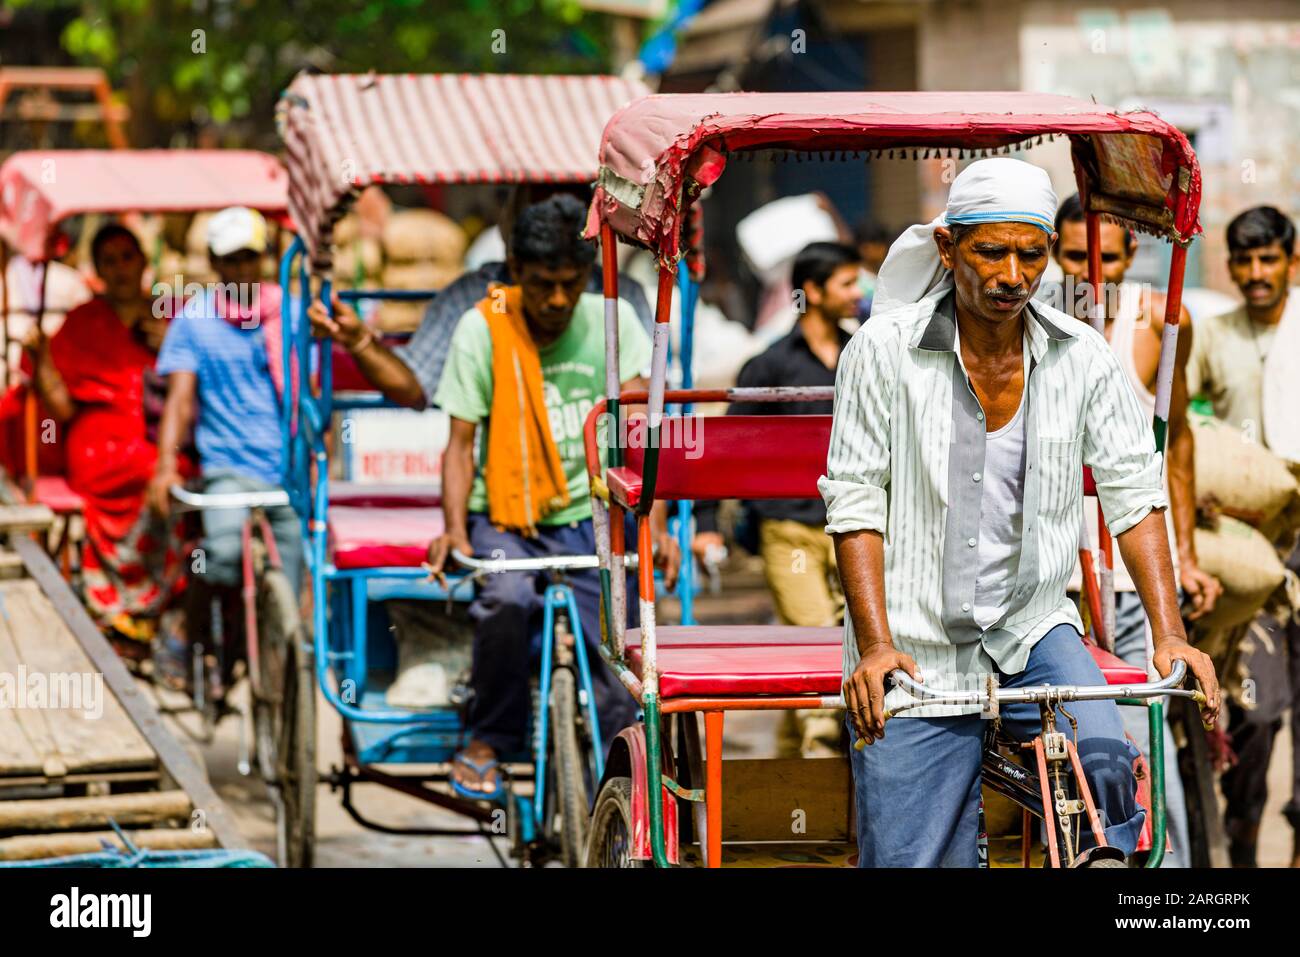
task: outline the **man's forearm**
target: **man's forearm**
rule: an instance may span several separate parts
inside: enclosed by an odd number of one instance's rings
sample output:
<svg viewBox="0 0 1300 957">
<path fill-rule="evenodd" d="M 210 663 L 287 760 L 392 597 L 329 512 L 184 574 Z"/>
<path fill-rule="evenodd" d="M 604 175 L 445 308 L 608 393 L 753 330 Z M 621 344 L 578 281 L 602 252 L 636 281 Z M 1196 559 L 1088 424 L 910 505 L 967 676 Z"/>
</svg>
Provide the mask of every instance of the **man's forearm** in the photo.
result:
<svg viewBox="0 0 1300 957">
<path fill-rule="evenodd" d="M 427 405 L 427 399 L 418 380 L 407 364 L 381 342 L 373 339 L 366 345 L 352 354 L 362 374 L 382 393 L 391 401 L 406 407 L 420 409 Z"/>
<path fill-rule="evenodd" d="M 1178 605 L 1172 563 L 1165 526 L 1163 510 L 1153 510 L 1138 523 L 1118 536 L 1117 541 L 1125 567 L 1130 573 L 1151 625 L 1152 635 L 1157 643 L 1170 636 L 1184 638 L 1185 634 Z"/>
<path fill-rule="evenodd" d="M 163 473 L 176 471 L 179 452 L 184 434 L 188 428 L 192 417 L 191 401 L 186 396 L 169 394 L 164 406 L 159 425 L 158 435 L 156 472 Z"/>
<path fill-rule="evenodd" d="M 863 655 L 870 646 L 883 644 L 892 646 L 885 603 L 883 537 L 879 532 L 868 530 L 848 532 L 833 535 L 839 573 L 854 631 L 859 654 Z"/>
<path fill-rule="evenodd" d="M 448 534 L 467 534 L 468 508 L 468 500 L 473 477 L 473 452 L 452 448 L 447 451 L 443 464 L 442 487 L 442 495 L 445 529 Z"/>
<path fill-rule="evenodd" d="M 1170 505 L 1179 560 L 1183 563 L 1197 564 L 1194 540 L 1196 507 L 1195 499 L 1193 438 L 1185 423 L 1176 436 L 1171 437 L 1168 468 Z"/>
</svg>

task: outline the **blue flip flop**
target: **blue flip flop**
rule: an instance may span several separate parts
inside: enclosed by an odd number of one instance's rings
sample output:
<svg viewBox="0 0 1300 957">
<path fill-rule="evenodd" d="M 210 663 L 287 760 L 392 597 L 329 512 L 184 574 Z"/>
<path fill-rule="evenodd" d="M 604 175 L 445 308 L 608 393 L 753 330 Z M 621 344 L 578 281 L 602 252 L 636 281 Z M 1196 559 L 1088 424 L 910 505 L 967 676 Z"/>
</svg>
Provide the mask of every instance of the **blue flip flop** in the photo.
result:
<svg viewBox="0 0 1300 957">
<path fill-rule="evenodd" d="M 503 774 L 499 772 L 496 777 L 497 787 L 493 790 L 472 790 L 462 785 L 454 775 L 450 776 L 450 782 L 453 789 L 457 794 L 471 800 L 497 801 L 505 794 L 505 784 Z M 463 751 L 454 756 L 452 764 L 461 764 L 473 771 L 482 779 L 492 770 L 499 768 L 499 762 L 493 758 L 482 762 L 476 762 L 468 758 Z"/>
</svg>

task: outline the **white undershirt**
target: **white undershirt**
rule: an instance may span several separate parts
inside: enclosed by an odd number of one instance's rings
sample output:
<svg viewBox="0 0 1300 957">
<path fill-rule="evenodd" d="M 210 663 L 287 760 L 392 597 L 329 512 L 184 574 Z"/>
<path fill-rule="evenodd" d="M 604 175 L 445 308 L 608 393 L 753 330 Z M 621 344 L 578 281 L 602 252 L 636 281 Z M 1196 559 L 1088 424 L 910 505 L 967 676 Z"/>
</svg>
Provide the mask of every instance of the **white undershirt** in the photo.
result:
<svg viewBox="0 0 1300 957">
<path fill-rule="evenodd" d="M 1028 383 L 1025 375 L 1020 403 L 1011 420 L 998 431 L 987 433 L 978 550 L 978 572 L 975 589 L 974 621 L 983 629 L 990 627 L 1006 613 L 1017 578 L 1022 532 L 1025 466 L 1025 411 Z M 1028 344 L 1026 339 L 1023 369 L 1028 370 Z"/>
</svg>

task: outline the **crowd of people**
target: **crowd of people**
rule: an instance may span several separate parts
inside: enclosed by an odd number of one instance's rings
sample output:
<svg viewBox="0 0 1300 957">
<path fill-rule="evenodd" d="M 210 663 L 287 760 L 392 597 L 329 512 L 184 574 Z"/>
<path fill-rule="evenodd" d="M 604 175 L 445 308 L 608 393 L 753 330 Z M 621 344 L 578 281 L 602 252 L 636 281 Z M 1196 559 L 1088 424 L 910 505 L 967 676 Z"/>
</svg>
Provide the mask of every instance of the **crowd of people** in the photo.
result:
<svg viewBox="0 0 1300 957">
<path fill-rule="evenodd" d="M 915 864 L 965 863 L 973 841 L 979 738 L 954 716 L 883 726 L 881 681 L 887 670 L 998 671 L 1010 682 L 1080 681 L 1093 676 L 1078 640 L 1077 477 L 1066 474 L 1082 441 L 1117 553 L 1114 652 L 1134 666 L 1163 673 L 1175 657 L 1186 661 L 1214 702 L 1214 668 L 1181 636 L 1215 608 L 1224 587 L 1197 555 L 1198 498 L 1190 399 L 1201 395 L 1225 423 L 1257 430 L 1279 327 L 1300 321 L 1289 287 L 1298 264 L 1293 221 L 1272 206 L 1246 210 L 1228 225 L 1229 271 L 1244 303 L 1222 316 L 1180 315 L 1164 466 L 1151 440 L 1166 304 L 1162 294 L 1133 287 L 1106 316 L 1104 340 L 1045 304 L 1054 293 L 1041 281 L 1053 259 L 1067 285 L 1099 280 L 1123 287 L 1138 237 L 1114 222 L 1100 227 L 1102 277 L 1088 275 L 1084 213 L 1077 195 L 1059 204 L 1047 181 L 991 161 L 973 164 L 954 181 L 945 219 L 901 233 L 865 225 L 852 242 L 814 241 L 791 262 L 792 325 L 764 347 L 751 341 L 734 381 L 738 386 L 837 386 L 836 402 L 733 404 L 731 414 L 835 414 L 823 499 L 743 503 L 780 623 L 846 626 L 846 694 L 850 713 L 798 712 L 787 747 L 803 754 L 841 753 L 851 737 L 872 744 L 852 751 L 863 861 Z M 204 512 L 201 534 L 173 514 L 171 487 L 194 482 L 205 492 L 273 490 L 282 484 L 280 411 L 286 389 L 279 289 L 268 275 L 269 229 L 258 212 L 232 207 L 207 220 L 206 249 L 218 285 L 169 314 L 143 288 L 147 259 L 140 238 L 120 222 L 100 227 L 89 246 L 99 293 L 71 309 L 53 336 L 35 323 L 23 341 L 24 389 L 32 389 L 58 432 L 68 486 L 84 500 L 83 594 L 90 613 L 127 658 L 151 657 L 174 686 L 186 687 L 188 647 L 209 627 L 212 601 L 236 604 L 243 516 L 238 510 Z M 501 215 L 502 258 L 480 263 L 440 291 L 407 344 L 392 348 L 343 300 L 309 305 L 312 332 L 343 347 L 373 386 L 400 407 L 440 407 L 452 422 L 441 475 L 445 531 L 428 549 L 432 575 L 453 567 L 452 551 L 509 558 L 595 552 L 580 425 L 605 389 L 602 276 L 594 245 L 580 238 L 589 191 L 555 186 L 518 189 Z M 528 727 L 531 636 L 541 605 L 535 582 L 520 572 L 486 577 L 469 608 L 475 630 L 466 744 L 454 762 L 452 785 L 467 797 L 494 797 L 504 787 L 500 755 L 522 749 Z M 1296 783 L 1286 816 L 1300 834 L 1300 623 L 1269 605 L 1249 625 L 1262 635 L 1244 659 L 1259 693 L 1226 701 L 1225 822 L 1235 866 L 1254 865 L 1274 740 L 1289 709 Z M 1103 751 L 1081 747 L 1115 844 L 1131 848 L 1141 816 L 1134 804 L 1130 752 L 1150 754 L 1145 714 L 1124 722 L 1100 702 L 1077 713 Z M 620 275 L 618 379 L 627 390 L 646 386 L 652 312 L 639 282 Z M 635 705 L 604 667 L 592 670 L 604 741 L 635 720 Z M 1190 864 L 1187 814 L 1171 738 L 1165 749 L 1173 866 Z M 299 519 L 288 506 L 268 511 L 282 563 L 299 591 L 304 573 Z M 600 583 L 594 572 L 571 575 L 587 640 L 598 642 Z M 692 549 L 704 558 L 735 537 L 715 508 L 699 508 Z M 660 570 L 671 588 L 679 558 L 663 502 L 652 512 Z M 964 195 L 993 196 L 1016 214 L 962 213 Z M 438 628 L 436 610 L 427 608 L 401 642 Z M 1293 528 L 1274 539 L 1300 574 Z M 961 579 L 973 588 L 967 602 L 945 584 Z M 917 827 L 917 806 L 929 807 L 933 828 Z M 1096 508 L 1088 508 L 1090 541 L 1098 539 Z M 936 373 L 946 356 L 958 373 Z M 231 290 L 256 287 L 252 301 Z"/>
</svg>

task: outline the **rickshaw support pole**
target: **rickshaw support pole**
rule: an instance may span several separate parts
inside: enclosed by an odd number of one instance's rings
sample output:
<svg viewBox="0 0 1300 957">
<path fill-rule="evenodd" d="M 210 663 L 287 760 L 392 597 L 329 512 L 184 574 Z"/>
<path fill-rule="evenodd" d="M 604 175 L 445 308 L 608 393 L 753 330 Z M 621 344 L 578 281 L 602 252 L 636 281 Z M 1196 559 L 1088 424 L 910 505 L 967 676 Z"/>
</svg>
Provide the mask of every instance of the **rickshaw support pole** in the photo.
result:
<svg viewBox="0 0 1300 957">
<path fill-rule="evenodd" d="M 706 868 L 721 868 L 722 861 L 722 747 L 725 711 L 708 711 L 704 713 L 706 764 L 706 833 L 705 864 Z"/>
<path fill-rule="evenodd" d="M 1150 791 L 1153 817 L 1152 844 L 1145 866 L 1149 868 L 1157 868 L 1161 866 L 1166 851 L 1167 811 L 1165 799 L 1164 705 L 1163 699 L 1157 698 L 1147 702 L 1149 721 L 1149 742 L 1151 786 Z"/>
<path fill-rule="evenodd" d="M 24 492 L 30 496 L 34 492 L 36 480 L 39 474 L 38 443 L 37 436 L 38 400 L 35 382 L 36 376 L 35 364 L 33 364 L 32 382 L 25 395 L 24 410 L 24 452 L 26 471 L 24 482 Z M 48 273 L 48 262 L 44 260 L 41 264 L 41 272 L 34 321 L 37 328 L 43 330 L 43 321 L 46 305 Z M 7 365 L 9 360 L 6 352 L 5 361 Z"/>
<path fill-rule="evenodd" d="M 1166 446 L 1169 413 L 1176 357 L 1178 330 L 1181 312 L 1181 300 L 1185 271 L 1187 247 L 1175 243 L 1172 249 L 1164 318 L 1164 324 L 1156 384 L 1156 402 L 1153 426 L 1157 451 L 1163 453 Z"/>
<path fill-rule="evenodd" d="M 1098 500 L 1097 506 L 1100 565 L 1100 586 L 1102 618 L 1094 625 L 1101 648 L 1114 653 L 1115 605 L 1113 562 L 1113 542 Z M 1104 337 L 1106 328 L 1104 284 L 1101 263 L 1100 234 L 1100 213 L 1088 211 L 1085 218 L 1089 282 L 1092 291 L 1089 321 L 1093 328 Z"/>
</svg>

